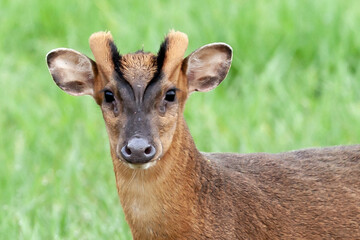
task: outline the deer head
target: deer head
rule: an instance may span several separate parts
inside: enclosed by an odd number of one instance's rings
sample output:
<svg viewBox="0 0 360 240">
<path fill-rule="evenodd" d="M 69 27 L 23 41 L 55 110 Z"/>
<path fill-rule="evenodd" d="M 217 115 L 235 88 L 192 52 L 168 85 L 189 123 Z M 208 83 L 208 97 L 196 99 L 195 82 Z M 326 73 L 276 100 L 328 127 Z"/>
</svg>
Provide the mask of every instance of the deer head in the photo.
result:
<svg viewBox="0 0 360 240">
<path fill-rule="evenodd" d="M 48 53 L 47 58 L 48 67 L 55 82 L 61 89 L 72 95 L 91 95 L 101 108 L 109 136 L 111 152 L 113 160 L 118 160 L 128 167 L 134 169 L 146 169 L 154 165 L 166 154 L 172 143 L 178 121 L 182 114 L 185 102 L 189 94 L 195 91 L 208 91 L 219 85 L 226 76 L 231 64 L 232 56 L 232 50 L 229 45 L 222 43 L 214 43 L 203 46 L 184 59 L 184 55 L 188 45 L 188 38 L 184 33 L 171 31 L 166 37 L 159 50 L 157 55 L 140 51 L 124 55 L 120 55 L 109 32 L 99 32 L 92 35 L 89 40 L 90 46 L 96 61 L 72 49 L 59 48 Z"/>
</svg>

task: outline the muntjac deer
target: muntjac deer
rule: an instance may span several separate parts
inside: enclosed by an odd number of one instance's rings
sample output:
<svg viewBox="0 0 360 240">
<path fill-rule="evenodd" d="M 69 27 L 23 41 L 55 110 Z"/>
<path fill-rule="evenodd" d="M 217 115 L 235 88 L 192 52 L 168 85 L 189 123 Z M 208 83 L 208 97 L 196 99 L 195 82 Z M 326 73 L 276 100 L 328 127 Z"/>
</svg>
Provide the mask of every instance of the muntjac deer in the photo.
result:
<svg viewBox="0 0 360 240">
<path fill-rule="evenodd" d="M 276 154 L 259 153 L 249 154 L 200 153 L 196 147 L 183 117 L 183 112 L 186 99 L 193 91 L 208 91 L 216 87 L 226 76 L 232 62 L 232 48 L 225 43 L 213 43 L 204 46 L 183 58 L 189 42 L 185 33 L 170 31 L 156 55 L 142 51 L 120 55 L 109 32 L 99 32 L 92 35 L 89 40 L 95 61 L 74 50 L 62 48 L 51 51 L 47 56 L 47 64 L 55 83 L 63 90 L 72 95 L 91 95 L 101 108 L 108 133 L 119 198 L 134 239 L 360 239 L 360 145 L 309 149 Z"/>
</svg>

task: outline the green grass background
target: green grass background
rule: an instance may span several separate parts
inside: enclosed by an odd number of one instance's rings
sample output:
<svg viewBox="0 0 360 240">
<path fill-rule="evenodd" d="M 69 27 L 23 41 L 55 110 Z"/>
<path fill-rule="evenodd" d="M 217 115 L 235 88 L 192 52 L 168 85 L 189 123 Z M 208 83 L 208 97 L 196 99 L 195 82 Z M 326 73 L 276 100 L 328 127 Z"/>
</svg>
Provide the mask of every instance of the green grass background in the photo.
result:
<svg viewBox="0 0 360 240">
<path fill-rule="evenodd" d="M 88 44 L 88 38 L 91 33 L 102 30 L 110 30 L 121 53 L 132 52 L 142 48 L 148 51 L 156 52 L 166 33 L 173 28 L 187 33 L 190 41 L 187 54 L 199 47 L 210 42 L 222 41 L 232 45 L 234 52 L 233 63 L 228 78 L 213 92 L 192 94 L 187 104 L 185 115 L 198 148 L 203 151 L 260 152 L 276 152 L 308 147 L 360 143 L 360 3 L 356 0 L 275 0 L 271 1 L 249 0 L 217 1 L 195 0 L 170 1 L 160 0 L 150 1 L 136 0 L 130 1 L 116 0 L 87 1 L 0 0 L 0 219 L 0 239 L 131 239 L 117 196 L 107 137 L 100 110 L 90 97 L 72 97 L 59 90 L 53 82 L 46 67 L 45 54 L 52 49 L 59 47 L 73 48 L 92 57 Z"/>
</svg>

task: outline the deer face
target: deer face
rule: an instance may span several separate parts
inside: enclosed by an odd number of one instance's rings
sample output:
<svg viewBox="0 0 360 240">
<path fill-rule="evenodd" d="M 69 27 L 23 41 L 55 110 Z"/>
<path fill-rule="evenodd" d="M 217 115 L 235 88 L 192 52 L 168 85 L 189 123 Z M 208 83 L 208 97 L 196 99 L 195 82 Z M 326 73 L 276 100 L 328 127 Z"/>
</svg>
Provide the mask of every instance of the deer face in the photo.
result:
<svg viewBox="0 0 360 240">
<path fill-rule="evenodd" d="M 101 103 L 100 104 L 107 127 L 112 151 L 118 159 L 132 168 L 148 168 L 157 162 L 169 148 L 176 126 L 177 119 L 180 113 L 180 100 L 186 96 L 186 91 L 178 89 L 177 81 L 173 82 L 162 73 L 159 66 L 161 59 L 150 53 L 137 52 L 133 54 L 129 54 L 122 56 L 118 66 L 105 86 L 102 90 Z"/>
<path fill-rule="evenodd" d="M 157 161 L 163 157 L 171 146 L 178 120 L 182 113 L 185 101 L 190 93 L 194 91 L 207 91 L 216 87 L 225 77 L 231 64 L 232 52 L 228 45 L 221 43 L 207 45 L 197 50 L 184 59 L 184 55 L 188 42 L 186 34 L 172 31 L 165 39 L 157 55 L 140 51 L 130 54 L 120 55 L 109 33 L 94 33 L 90 38 L 90 46 L 95 57 L 96 63 L 84 55 L 71 49 L 55 49 L 47 55 L 48 66 L 55 82 L 61 89 L 73 95 L 92 95 L 102 111 L 110 141 L 111 154 L 114 160 L 119 160 L 128 167 L 135 169 L 146 169 L 156 164 Z"/>
</svg>

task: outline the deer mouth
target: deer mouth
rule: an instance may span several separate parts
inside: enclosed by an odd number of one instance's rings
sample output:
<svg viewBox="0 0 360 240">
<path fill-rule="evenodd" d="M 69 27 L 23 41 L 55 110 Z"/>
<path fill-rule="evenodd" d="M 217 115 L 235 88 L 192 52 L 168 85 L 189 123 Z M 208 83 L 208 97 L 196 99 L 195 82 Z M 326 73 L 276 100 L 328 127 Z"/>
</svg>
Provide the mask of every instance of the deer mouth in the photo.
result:
<svg viewBox="0 0 360 240">
<path fill-rule="evenodd" d="M 146 163 L 140 164 L 136 164 L 128 163 L 123 161 L 123 163 L 129 167 L 130 168 L 134 170 L 145 170 L 150 168 L 154 166 L 154 164 L 155 166 L 158 160 L 159 162 L 160 158 L 159 158 L 157 159 L 156 159 L 152 161 Z"/>
</svg>

